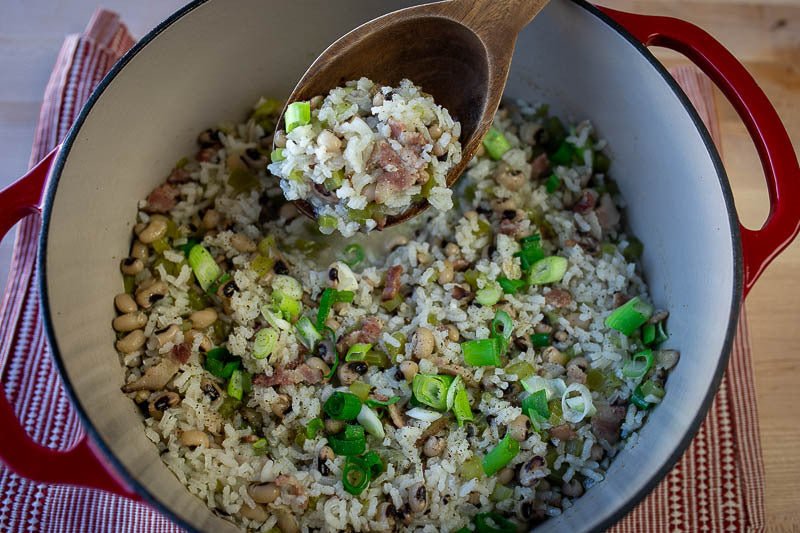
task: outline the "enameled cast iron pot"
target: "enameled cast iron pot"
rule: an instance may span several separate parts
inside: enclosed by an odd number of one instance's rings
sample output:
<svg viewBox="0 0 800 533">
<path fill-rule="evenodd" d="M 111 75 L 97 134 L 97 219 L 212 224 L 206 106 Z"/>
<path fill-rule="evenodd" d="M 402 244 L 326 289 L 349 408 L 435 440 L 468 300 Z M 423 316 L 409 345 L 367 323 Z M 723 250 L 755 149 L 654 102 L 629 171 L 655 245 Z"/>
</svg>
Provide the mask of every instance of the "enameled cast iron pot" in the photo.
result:
<svg viewBox="0 0 800 533">
<path fill-rule="evenodd" d="M 765 267 L 798 233 L 800 173 L 791 143 L 774 109 L 742 66 L 718 43 L 701 30 L 685 22 L 598 9 L 582 1 L 554 0 L 519 37 L 506 94 L 552 105 L 553 112 L 576 119 L 590 118 L 611 149 L 613 174 L 627 202 L 629 224 L 645 244 L 644 269 L 655 302 L 670 310 L 671 345 L 681 350 L 682 358 L 668 381 L 664 402 L 654 409 L 637 445 L 614 460 L 605 480 L 559 517 L 540 526 L 543 532 L 566 526 L 572 531 L 605 529 L 629 511 L 652 489 L 681 456 L 703 420 L 727 362 L 742 300 Z M 88 434 L 74 449 L 62 453 L 38 446 L 25 434 L 5 396 L 0 394 L 0 458 L 19 474 L 39 481 L 96 487 L 146 501 L 188 529 L 234 532 L 233 525 L 215 516 L 170 473 L 144 434 L 139 410 L 120 391 L 124 376 L 114 349 L 112 298 L 122 286 L 117 265 L 126 254 L 138 201 L 162 180 L 177 157 L 192 150 L 196 132 L 222 120 L 240 116 L 262 95 L 287 95 L 306 67 L 328 44 L 360 23 L 406 3 L 359 0 L 284 2 L 256 0 L 212 0 L 192 2 L 150 33 L 111 70 L 91 97 L 62 146 L 18 182 L 0 193 L 0 237 L 24 214 L 42 213 L 43 225 L 39 249 L 40 285 L 45 324 L 56 361 Z M 764 167 L 771 200 L 770 216 L 761 230 L 751 231 L 739 225 L 725 171 L 706 129 L 678 86 L 642 44 L 668 46 L 686 54 L 720 86 L 749 129 Z"/>
</svg>

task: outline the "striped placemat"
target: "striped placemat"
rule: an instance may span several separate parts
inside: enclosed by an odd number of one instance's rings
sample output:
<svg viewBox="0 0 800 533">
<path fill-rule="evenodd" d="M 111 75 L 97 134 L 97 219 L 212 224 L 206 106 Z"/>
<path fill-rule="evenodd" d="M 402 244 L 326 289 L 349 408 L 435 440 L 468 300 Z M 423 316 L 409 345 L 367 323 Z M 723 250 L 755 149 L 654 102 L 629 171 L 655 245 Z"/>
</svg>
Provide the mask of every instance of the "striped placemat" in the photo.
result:
<svg viewBox="0 0 800 533">
<path fill-rule="evenodd" d="M 764 528 L 764 478 L 746 319 L 743 312 L 729 367 L 707 419 L 681 461 L 646 500 L 612 530 L 616 532 L 758 531 Z M 83 432 L 62 387 L 57 371 L 52 362 L 41 322 L 36 282 L 35 253 L 40 220 L 30 217 L 19 224 L 8 284 L 0 308 L 0 367 L 6 392 L 27 431 L 39 442 L 53 448 L 68 448 Z M 0 531 L 15 532 L 181 532 L 179 528 L 148 507 L 95 490 L 31 483 L 0 466 Z M 44 156 L 63 138 L 89 94 L 113 63 L 136 42 L 115 13 L 99 10 L 83 34 L 67 36 L 47 86 L 31 158 L 31 165 Z M 678 68 L 671 71 L 690 97 L 719 146 L 719 132 L 711 84 L 693 68 Z"/>
</svg>

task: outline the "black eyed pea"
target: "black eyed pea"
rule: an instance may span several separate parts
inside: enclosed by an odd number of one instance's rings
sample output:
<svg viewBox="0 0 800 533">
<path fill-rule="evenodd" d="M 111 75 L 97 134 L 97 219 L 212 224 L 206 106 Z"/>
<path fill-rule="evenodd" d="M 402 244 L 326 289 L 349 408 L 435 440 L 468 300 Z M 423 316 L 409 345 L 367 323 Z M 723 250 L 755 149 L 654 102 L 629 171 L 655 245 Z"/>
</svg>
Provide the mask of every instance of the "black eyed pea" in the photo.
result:
<svg viewBox="0 0 800 533">
<path fill-rule="evenodd" d="M 514 469 L 508 467 L 504 467 L 497 475 L 497 483 L 503 485 L 507 485 L 513 481 L 515 474 Z"/>
<path fill-rule="evenodd" d="M 562 483 L 562 494 L 567 497 L 571 498 L 575 498 L 579 497 L 583 494 L 584 490 L 583 486 L 579 480 L 573 478 L 568 482 Z"/>
<path fill-rule="evenodd" d="M 324 423 L 326 433 L 330 435 L 340 433 L 344 428 L 346 422 L 338 420 L 330 419 L 326 419 Z"/>
<path fill-rule="evenodd" d="M 430 329 L 423 327 L 418 327 L 414 335 L 413 354 L 417 359 L 424 359 L 429 357 L 433 354 L 435 346 L 435 339 L 433 334 Z"/>
<path fill-rule="evenodd" d="M 138 404 L 142 404 L 147 403 L 150 395 L 150 392 L 146 390 L 140 390 L 134 393 L 134 401 Z"/>
<path fill-rule="evenodd" d="M 519 468 L 518 479 L 520 484 L 527 487 L 534 485 L 538 479 L 544 478 L 546 475 L 546 471 L 544 458 L 540 456 L 535 456 L 525 463 Z"/>
<path fill-rule="evenodd" d="M 445 255 L 449 258 L 457 256 L 460 252 L 459 246 L 455 243 L 450 242 L 445 246 L 444 251 Z"/>
<path fill-rule="evenodd" d="M 169 343 L 175 343 L 177 335 L 181 332 L 180 326 L 173 324 L 167 328 L 157 333 L 156 336 L 158 343 L 159 347 L 162 347 Z"/>
<path fill-rule="evenodd" d="M 590 450 L 590 459 L 594 461 L 601 461 L 605 455 L 605 451 L 600 444 L 593 444 Z"/>
<path fill-rule="evenodd" d="M 222 219 L 221 214 L 217 211 L 213 209 L 208 209 L 204 214 L 202 220 L 202 224 L 205 229 L 210 230 L 217 228 L 220 223 Z"/>
<path fill-rule="evenodd" d="M 161 420 L 162 419 L 164 411 L 179 404 L 181 398 L 177 393 L 165 391 L 151 396 L 148 406 L 148 412 L 150 416 L 157 420 Z"/>
<path fill-rule="evenodd" d="M 533 502 L 530 500 L 526 500 L 519 503 L 517 510 L 517 517 L 522 520 L 526 522 L 530 521 L 534 517 L 536 513 Z"/>
<path fill-rule="evenodd" d="M 560 330 L 561 331 L 557 331 L 554 335 L 555 340 L 559 342 L 564 342 L 569 339 L 568 338 L 568 334 L 566 331 Z"/>
<path fill-rule="evenodd" d="M 444 450 L 446 443 L 445 439 L 434 436 L 430 436 L 425 442 L 423 446 L 423 453 L 428 457 L 436 457 L 440 455 Z"/>
<path fill-rule="evenodd" d="M 155 303 L 163 298 L 169 291 L 168 286 L 163 281 L 159 280 L 142 286 L 136 292 L 136 302 L 143 308 L 148 309 Z"/>
<path fill-rule="evenodd" d="M 140 349 L 145 343 L 147 339 L 144 333 L 140 328 L 132 331 L 116 342 L 115 346 L 118 351 L 127 354 L 132 353 Z"/>
<path fill-rule="evenodd" d="M 468 501 L 471 504 L 475 506 L 480 506 L 481 502 L 481 496 L 479 492 L 474 491 L 469 494 Z"/>
<path fill-rule="evenodd" d="M 525 176 L 521 171 L 513 170 L 506 170 L 497 175 L 496 178 L 497 182 L 510 191 L 515 191 L 520 189 L 524 184 L 526 180 Z"/>
<path fill-rule="evenodd" d="M 196 338 L 200 336 L 199 350 L 203 352 L 207 352 L 213 348 L 213 344 L 209 337 L 203 333 L 197 330 L 191 329 L 185 333 L 185 341 L 192 345 L 193 345 Z"/>
<path fill-rule="evenodd" d="M 320 449 L 318 460 L 318 469 L 320 473 L 324 476 L 330 475 L 330 469 L 327 464 L 327 461 L 333 461 L 335 458 L 335 454 L 330 446 L 325 446 Z"/>
<path fill-rule="evenodd" d="M 144 269 L 144 265 L 142 260 L 134 257 L 127 257 L 122 260 L 120 264 L 120 269 L 123 274 L 128 275 L 134 276 L 140 272 Z"/>
<path fill-rule="evenodd" d="M 443 156 L 446 152 L 445 148 L 439 143 L 437 142 L 433 145 L 432 154 L 437 157 Z"/>
<path fill-rule="evenodd" d="M 348 386 L 357 380 L 362 375 L 366 373 L 368 369 L 368 365 L 363 362 L 352 362 L 341 365 L 337 371 L 337 376 L 342 385 Z"/>
<path fill-rule="evenodd" d="M 408 488 L 408 503 L 411 511 L 415 513 L 420 513 L 424 512 L 428 504 L 426 487 L 421 483 L 417 483 Z"/>
<path fill-rule="evenodd" d="M 263 483 L 261 484 L 253 484 L 248 487 L 247 491 L 253 501 L 259 504 L 269 504 L 274 502 L 280 495 L 280 490 L 275 483 Z"/>
<path fill-rule="evenodd" d="M 404 361 L 400 363 L 400 370 L 403 376 L 408 383 L 411 383 L 418 372 L 419 371 L 419 367 L 417 363 L 413 361 Z"/>
<path fill-rule="evenodd" d="M 164 237 L 167 232 L 169 219 L 162 215 L 153 215 L 146 226 L 138 235 L 140 241 L 145 244 L 150 244 Z"/>
<path fill-rule="evenodd" d="M 543 334 L 549 334 L 552 332 L 553 328 L 549 324 L 539 323 L 534 326 L 534 332 L 536 333 Z"/>
<path fill-rule="evenodd" d="M 274 139 L 273 141 L 276 148 L 285 148 L 287 140 L 286 133 L 282 130 L 276 130 L 274 135 Z"/>
<path fill-rule="evenodd" d="M 330 373 L 330 367 L 321 358 L 317 357 L 311 357 L 306 360 L 307 365 L 312 368 L 317 369 L 321 372 L 323 376 L 328 376 Z"/>
<path fill-rule="evenodd" d="M 149 254 L 148 247 L 140 241 L 135 240 L 131 247 L 131 251 L 130 256 L 137 259 L 144 260 L 148 258 Z"/>
<path fill-rule="evenodd" d="M 324 101 L 324 97 L 320 95 L 316 95 L 310 99 L 309 104 L 311 109 L 316 109 L 320 108 Z"/>
<path fill-rule="evenodd" d="M 296 518 L 290 509 L 281 506 L 276 508 L 274 512 L 277 519 L 277 525 L 281 532 L 282 533 L 300 533 L 300 528 Z"/>
<path fill-rule="evenodd" d="M 115 318 L 112 323 L 114 330 L 120 332 L 128 332 L 143 328 L 147 322 L 147 317 L 142 311 L 135 311 L 137 312 L 126 313 Z"/>
<path fill-rule="evenodd" d="M 281 418 L 288 412 L 292 405 L 291 399 L 288 395 L 284 394 L 279 394 L 275 401 L 271 405 L 271 409 L 274 415 Z"/>
<path fill-rule="evenodd" d="M 530 425 L 530 420 L 526 415 L 522 414 L 512 420 L 508 427 L 508 433 L 511 438 L 519 442 L 523 441 L 527 438 Z"/>
<path fill-rule="evenodd" d="M 452 342 L 458 342 L 460 338 L 460 333 L 457 326 L 453 324 L 449 324 L 445 326 L 447 333 L 447 338 Z"/>
<path fill-rule="evenodd" d="M 389 502 L 382 502 L 377 509 L 377 516 L 376 521 L 381 525 L 383 531 L 394 531 L 396 510 L 393 504 Z"/>
<path fill-rule="evenodd" d="M 544 350 L 542 355 L 544 359 L 551 363 L 556 364 L 563 366 L 567 363 L 568 359 L 566 355 L 556 348 L 551 345 Z"/>
<path fill-rule="evenodd" d="M 251 507 L 247 504 L 243 504 L 239 511 L 239 515 L 244 518 L 248 519 L 254 522 L 261 523 L 265 522 L 268 519 L 269 515 L 262 505 L 256 505 L 255 507 Z"/>
<path fill-rule="evenodd" d="M 192 313 L 189 318 L 194 328 L 200 330 L 206 329 L 217 321 L 218 317 L 217 311 L 214 308 L 210 307 Z"/>
<path fill-rule="evenodd" d="M 441 127 L 437 124 L 434 124 L 429 127 L 429 133 L 432 139 L 437 140 L 440 138 L 443 132 Z"/>
<path fill-rule="evenodd" d="M 454 272 L 453 263 L 448 260 L 444 260 L 442 268 L 438 276 L 438 284 L 442 285 L 453 282 L 454 278 Z"/>
<path fill-rule="evenodd" d="M 209 447 L 210 443 L 209 435 L 203 431 L 199 430 L 185 430 L 180 433 L 179 442 L 184 446 L 194 448 L 201 446 L 207 448 Z"/>
<path fill-rule="evenodd" d="M 317 141 L 318 145 L 324 148 L 327 152 L 332 153 L 336 153 L 340 151 L 342 145 L 341 140 L 334 134 L 327 129 L 323 129 L 317 137 Z"/>
<path fill-rule="evenodd" d="M 232 236 L 230 240 L 231 245 L 239 252 L 244 253 L 248 253 L 256 251 L 257 247 L 256 243 L 251 239 L 245 235 L 237 233 Z"/>
<path fill-rule="evenodd" d="M 117 295 L 116 294 L 114 301 L 116 309 L 121 313 L 131 313 L 137 311 L 138 307 L 135 301 L 132 296 L 126 293 L 122 293 Z"/>
</svg>

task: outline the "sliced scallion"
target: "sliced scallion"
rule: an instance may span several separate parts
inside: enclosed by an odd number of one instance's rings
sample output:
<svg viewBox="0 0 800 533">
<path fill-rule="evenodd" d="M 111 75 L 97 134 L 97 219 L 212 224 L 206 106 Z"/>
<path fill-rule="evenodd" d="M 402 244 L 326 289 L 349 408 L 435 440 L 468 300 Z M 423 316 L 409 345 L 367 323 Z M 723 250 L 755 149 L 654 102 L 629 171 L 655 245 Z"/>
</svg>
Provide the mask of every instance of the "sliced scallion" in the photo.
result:
<svg viewBox="0 0 800 533">
<path fill-rule="evenodd" d="M 393 396 L 386 401 L 369 398 L 365 402 L 366 405 L 372 408 L 387 407 L 396 403 L 401 400 L 401 396 Z"/>
<path fill-rule="evenodd" d="M 347 425 L 344 432 L 336 435 L 332 435 L 328 436 L 328 443 L 336 455 L 347 456 L 353 456 L 363 454 L 366 448 L 366 439 L 363 426 L 357 425 Z"/>
<path fill-rule="evenodd" d="M 407 417 L 426 422 L 432 422 L 437 420 L 443 416 L 440 412 L 433 411 L 419 407 L 415 407 L 405 412 Z"/>
<path fill-rule="evenodd" d="M 519 452 L 520 446 L 519 442 L 511 438 L 510 434 L 507 433 L 503 439 L 483 458 L 482 464 L 484 472 L 487 476 L 492 476 L 505 467 L 509 463 L 510 463 Z"/>
<path fill-rule="evenodd" d="M 633 355 L 630 360 L 623 364 L 622 373 L 626 378 L 637 380 L 635 379 L 640 379 L 649 371 L 653 364 L 654 360 L 653 350 L 647 349 Z"/>
<path fill-rule="evenodd" d="M 335 391 L 326 401 L 323 406 L 323 409 L 328 416 L 335 420 L 352 420 L 356 419 L 361 409 L 362 402 L 356 395 L 349 393 L 339 391 Z"/>
<path fill-rule="evenodd" d="M 352 268 L 364 261 L 365 257 L 365 253 L 363 248 L 361 245 L 353 243 L 346 246 L 343 251 L 341 259 L 343 262 Z"/>
<path fill-rule="evenodd" d="M 311 115 L 310 104 L 308 101 L 300 101 L 289 104 L 284 115 L 287 133 L 292 131 L 297 127 L 309 124 Z"/>
<path fill-rule="evenodd" d="M 221 270 L 208 250 L 198 243 L 190 249 L 188 257 L 188 263 L 201 287 L 205 290 L 221 275 Z"/>
<path fill-rule="evenodd" d="M 562 396 L 562 415 L 565 421 L 573 423 L 581 422 L 585 418 L 592 415 L 595 411 L 592 398 L 591 393 L 585 385 L 578 383 L 571 383 L 565 390 Z M 578 392 L 579 396 L 574 398 L 569 395 L 574 392 Z"/>
<path fill-rule="evenodd" d="M 252 443 L 252 447 L 253 453 L 258 456 L 265 455 L 267 451 L 267 447 L 268 443 L 265 438 L 261 438 Z"/>
<path fill-rule="evenodd" d="M 366 488 L 369 485 L 370 479 L 369 469 L 360 461 L 356 461 L 351 457 L 346 462 L 342 472 L 342 481 L 344 489 L 349 493 L 355 496 L 360 495 Z"/>
<path fill-rule="evenodd" d="M 369 384 L 359 380 L 352 383 L 349 387 L 350 392 L 359 398 L 362 402 L 366 401 L 372 388 Z"/>
<path fill-rule="evenodd" d="M 318 432 L 324 428 L 324 424 L 322 420 L 318 417 L 311 420 L 306 427 L 306 439 L 313 439 L 317 437 Z"/>
<path fill-rule="evenodd" d="M 496 338 L 473 340 L 461 343 L 461 347 L 465 362 L 472 366 L 501 366 L 500 354 L 502 341 Z"/>
<path fill-rule="evenodd" d="M 531 342 L 534 347 L 540 348 L 549 346 L 551 344 L 550 335 L 547 333 L 535 333 L 530 336 Z"/>
<path fill-rule="evenodd" d="M 514 327 L 512 318 L 506 311 L 498 310 L 495 314 L 491 324 L 491 329 L 493 337 L 501 337 L 508 340 L 512 337 Z"/>
<path fill-rule="evenodd" d="M 547 392 L 543 389 L 529 395 L 523 399 L 521 406 L 524 413 L 528 414 L 529 418 L 533 421 L 537 416 L 543 419 L 550 419 L 550 412 L 547 400 Z"/>
<path fill-rule="evenodd" d="M 256 359 L 263 359 L 271 355 L 276 345 L 279 335 L 277 329 L 270 327 L 265 327 L 257 332 L 254 339 L 253 348 L 253 357 Z"/>
<path fill-rule="evenodd" d="M 476 291 L 475 296 L 475 301 L 484 306 L 493 306 L 498 302 L 503 295 L 503 290 L 499 284 L 495 283 L 489 283 L 483 288 Z"/>
<path fill-rule="evenodd" d="M 372 347 L 372 344 L 364 343 L 356 343 L 349 348 L 347 353 L 345 357 L 345 362 L 364 361 L 367 354 Z"/>
<path fill-rule="evenodd" d="M 551 174 L 546 181 L 545 185 L 547 193 L 552 194 L 556 192 L 561 186 L 561 181 L 559 177 L 555 174 Z"/>
<path fill-rule="evenodd" d="M 322 337 L 309 318 L 304 316 L 299 319 L 296 324 L 297 336 L 303 345 L 313 352 L 317 344 L 322 338 Z"/>
<path fill-rule="evenodd" d="M 385 432 L 381 421 L 372 409 L 363 404 L 356 420 L 364 427 L 366 431 L 372 435 L 381 439 L 385 438 Z"/>
<path fill-rule="evenodd" d="M 240 370 L 234 370 L 231 375 L 227 387 L 227 392 L 229 396 L 238 400 L 241 400 L 243 396 L 245 387 L 245 382 L 244 373 Z"/>
<path fill-rule="evenodd" d="M 631 335 L 649 319 L 654 310 L 653 306 L 648 303 L 643 301 L 637 296 L 627 302 L 613 311 L 605 320 L 605 325 L 622 333 L 627 336 Z"/>
<path fill-rule="evenodd" d="M 483 140 L 483 144 L 491 159 L 495 160 L 499 160 L 507 151 L 511 149 L 511 145 L 506 138 L 500 131 L 493 127 L 489 129 L 489 130 Z"/>
<path fill-rule="evenodd" d="M 320 298 L 320 303 L 317 315 L 316 325 L 318 329 L 322 329 L 334 304 L 339 303 L 349 303 L 353 301 L 354 295 L 354 291 L 340 291 L 330 288 L 325 288 Z"/>
<path fill-rule="evenodd" d="M 412 390 L 414 398 L 422 404 L 429 406 L 440 411 L 447 410 L 447 392 L 454 379 L 452 376 L 442 375 L 429 375 L 418 373 L 414 378 L 412 384 Z"/>
<path fill-rule="evenodd" d="M 497 278 L 497 281 L 500 286 L 505 294 L 515 294 L 522 290 L 527 286 L 527 282 L 524 280 L 518 279 L 520 280 L 509 279 L 503 276 Z"/>
<path fill-rule="evenodd" d="M 470 421 L 475 419 L 471 409 L 467 392 L 463 380 L 458 383 L 452 408 L 452 410 L 457 420 L 459 427 L 462 427 L 465 421 Z"/>
<path fill-rule="evenodd" d="M 369 471 L 371 480 L 378 478 L 385 470 L 385 464 L 376 451 L 369 451 L 361 457 L 357 458 Z"/>
<path fill-rule="evenodd" d="M 291 329 L 291 324 L 279 316 L 275 312 L 268 303 L 261 307 L 261 314 L 270 325 L 271 326 L 277 329 L 286 331 Z"/>
<path fill-rule="evenodd" d="M 507 519 L 498 513 L 493 512 L 475 514 L 474 523 L 476 527 L 475 531 L 478 533 L 514 533 L 518 531 L 518 526 L 513 522 Z"/>
<path fill-rule="evenodd" d="M 536 285 L 554 283 L 560 281 L 564 276 L 568 266 L 568 262 L 566 258 L 558 256 L 550 256 L 539 260 L 531 266 L 530 274 L 528 282 L 532 285 Z"/>
</svg>

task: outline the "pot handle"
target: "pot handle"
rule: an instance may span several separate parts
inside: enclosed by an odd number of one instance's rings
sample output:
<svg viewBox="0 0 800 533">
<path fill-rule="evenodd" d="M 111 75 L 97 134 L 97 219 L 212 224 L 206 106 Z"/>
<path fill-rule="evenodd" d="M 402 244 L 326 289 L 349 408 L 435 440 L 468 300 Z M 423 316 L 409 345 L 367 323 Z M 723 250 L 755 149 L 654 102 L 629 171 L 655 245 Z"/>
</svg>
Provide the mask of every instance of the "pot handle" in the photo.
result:
<svg viewBox="0 0 800 533">
<path fill-rule="evenodd" d="M 693 24 L 675 18 L 627 13 L 603 7 L 598 8 L 622 26 L 644 45 L 670 48 L 686 56 L 711 79 L 729 100 L 746 126 L 755 145 L 765 174 L 770 200 L 770 213 L 760 230 L 752 230 L 740 225 L 744 271 L 743 293 L 745 297 L 770 262 L 791 243 L 800 230 L 800 210 L 795 206 L 800 197 L 800 169 L 790 138 L 776 111 L 754 79 L 734 56 L 708 33 Z"/>
<path fill-rule="evenodd" d="M 4 429 L 0 444 L 0 460 L 18 475 L 42 483 L 75 485 L 104 490 L 133 499 L 139 498 L 119 480 L 85 434 L 71 449 L 64 451 L 51 449 L 34 442 L 20 423 L 1 383 L 0 384 L 0 424 Z M 0 192 L 0 240 L 20 220 L 30 214 L 41 213 L 43 191 L 51 167 L 60 147 L 56 147 L 24 176 Z M 4 367 L 7 360 L 3 358 L 0 362 L 0 382 L 4 375 Z"/>
</svg>

